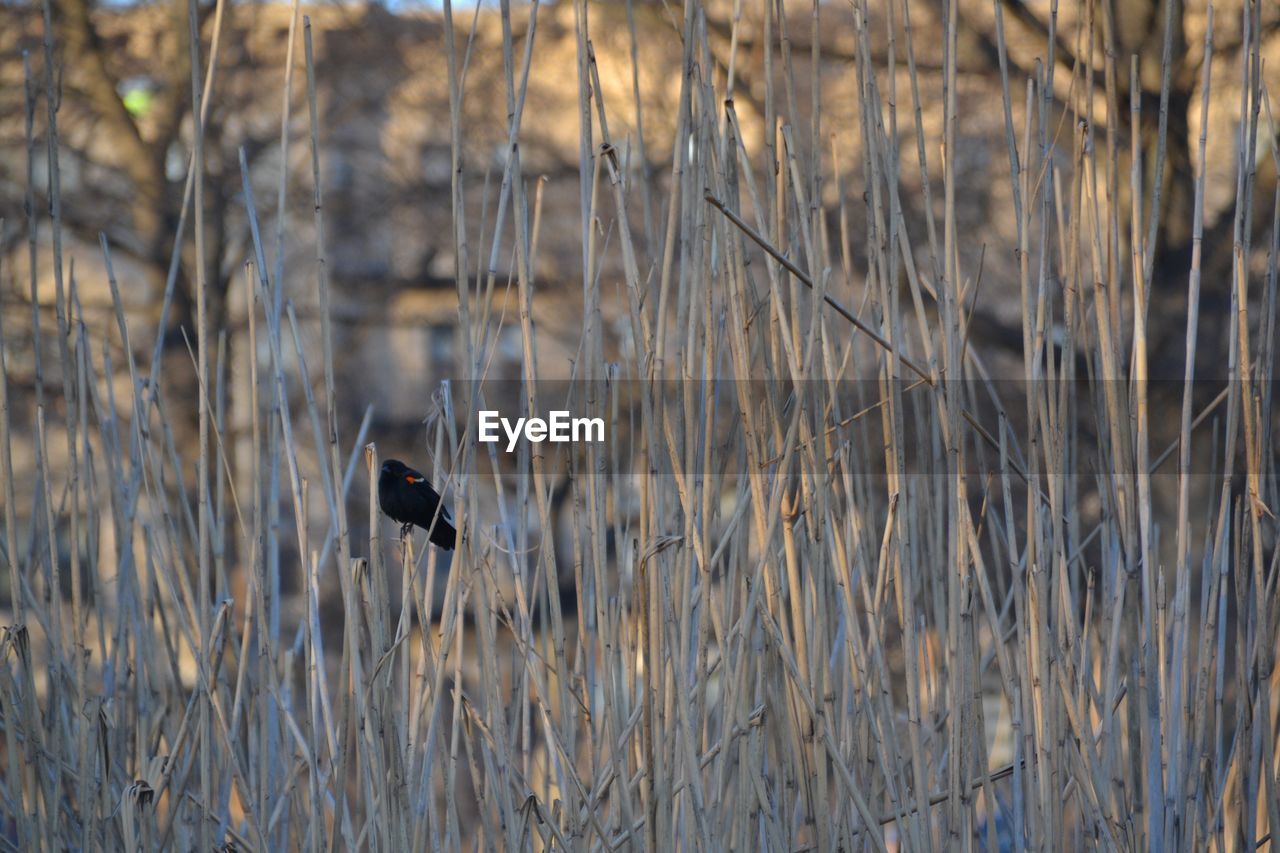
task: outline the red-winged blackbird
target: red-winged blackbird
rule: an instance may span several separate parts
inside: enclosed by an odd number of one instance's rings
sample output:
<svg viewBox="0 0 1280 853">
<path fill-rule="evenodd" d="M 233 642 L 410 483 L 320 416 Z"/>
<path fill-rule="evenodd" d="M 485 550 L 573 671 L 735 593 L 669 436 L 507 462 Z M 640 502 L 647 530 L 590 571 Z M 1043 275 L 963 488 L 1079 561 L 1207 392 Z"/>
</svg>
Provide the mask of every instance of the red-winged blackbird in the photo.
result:
<svg viewBox="0 0 1280 853">
<path fill-rule="evenodd" d="M 398 460 L 391 459 L 384 462 L 381 468 L 378 486 L 379 504 L 384 513 L 395 521 L 402 524 L 401 535 L 405 536 L 414 524 L 429 531 L 429 541 L 445 550 L 453 550 L 456 542 L 456 531 L 452 524 L 452 519 L 447 509 L 442 506 L 440 496 L 421 473 L 408 467 Z"/>
</svg>

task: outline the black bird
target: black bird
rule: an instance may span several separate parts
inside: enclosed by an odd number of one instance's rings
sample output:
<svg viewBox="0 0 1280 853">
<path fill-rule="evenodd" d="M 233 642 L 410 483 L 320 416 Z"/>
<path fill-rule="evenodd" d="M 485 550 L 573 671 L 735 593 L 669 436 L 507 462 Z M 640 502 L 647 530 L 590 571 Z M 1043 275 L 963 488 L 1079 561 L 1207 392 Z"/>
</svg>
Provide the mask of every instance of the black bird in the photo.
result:
<svg viewBox="0 0 1280 853">
<path fill-rule="evenodd" d="M 449 512 L 441 503 L 441 498 L 422 474 L 397 460 L 389 459 L 381 467 L 378 488 L 379 504 L 385 514 L 402 525 L 401 536 L 407 535 L 413 524 L 429 531 L 429 541 L 444 550 L 454 550 L 456 542 L 456 532 Z"/>
</svg>

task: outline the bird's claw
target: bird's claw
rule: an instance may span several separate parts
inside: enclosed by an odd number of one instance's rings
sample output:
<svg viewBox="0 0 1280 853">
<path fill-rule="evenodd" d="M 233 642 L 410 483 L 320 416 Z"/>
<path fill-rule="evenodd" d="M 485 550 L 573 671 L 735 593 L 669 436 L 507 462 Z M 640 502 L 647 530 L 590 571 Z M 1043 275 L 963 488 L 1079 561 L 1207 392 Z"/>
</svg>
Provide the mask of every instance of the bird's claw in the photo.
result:
<svg viewBox="0 0 1280 853">
<path fill-rule="evenodd" d="M 400 538 L 402 542 L 408 538 L 412 529 L 412 523 L 404 523 L 400 529 Z"/>
</svg>

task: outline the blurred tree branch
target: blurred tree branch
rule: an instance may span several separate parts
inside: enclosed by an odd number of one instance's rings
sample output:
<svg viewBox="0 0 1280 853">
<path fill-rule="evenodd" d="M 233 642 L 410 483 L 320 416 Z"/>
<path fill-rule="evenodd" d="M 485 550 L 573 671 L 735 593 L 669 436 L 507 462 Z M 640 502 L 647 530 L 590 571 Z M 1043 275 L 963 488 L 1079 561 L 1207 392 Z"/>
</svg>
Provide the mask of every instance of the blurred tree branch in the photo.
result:
<svg viewBox="0 0 1280 853">
<path fill-rule="evenodd" d="M 166 175 L 165 158 L 171 144 L 178 138 L 189 109 L 190 52 L 187 46 L 187 5 L 181 0 L 174 0 L 166 5 L 167 37 L 156 40 L 155 50 L 170 52 L 154 65 L 157 74 L 164 75 L 148 109 L 155 127 L 153 138 L 147 140 L 121 97 L 121 69 L 111 61 L 107 45 L 93 19 L 93 0 L 53 0 L 57 36 L 62 42 L 61 60 L 77 67 L 76 84 L 97 123 L 94 131 L 104 135 L 121 157 L 122 166 L 134 189 L 129 210 L 140 256 L 151 262 L 165 263 L 171 249 L 172 221 L 176 218 L 175 201 Z M 207 7 L 201 7 L 201 16 L 207 15 Z"/>
</svg>

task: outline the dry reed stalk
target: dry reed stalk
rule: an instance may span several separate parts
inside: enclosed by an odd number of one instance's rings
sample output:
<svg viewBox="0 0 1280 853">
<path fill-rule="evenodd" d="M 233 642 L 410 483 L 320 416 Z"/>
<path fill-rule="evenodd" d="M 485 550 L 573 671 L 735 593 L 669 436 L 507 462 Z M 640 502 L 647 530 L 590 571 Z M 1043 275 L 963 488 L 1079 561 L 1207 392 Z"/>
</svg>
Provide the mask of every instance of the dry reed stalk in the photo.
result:
<svg viewBox="0 0 1280 853">
<path fill-rule="evenodd" d="M 602 10 L 573 6 L 583 326 L 567 399 L 542 380 L 548 179 L 528 187 L 520 147 L 537 117 L 525 110 L 540 39 L 538 7 L 499 7 L 505 116 L 488 119 L 507 139 L 500 183 L 474 180 L 466 106 L 480 10 L 460 51 L 450 3 L 443 9 L 450 109 L 451 203 L 463 374 L 437 393 L 423 432 L 433 477 L 458 511 L 459 547 L 449 559 L 414 538 L 393 547 L 376 503 L 377 451 L 367 410 L 344 468 L 340 452 L 341 409 L 321 167 L 322 115 L 310 18 L 303 21 L 315 244 L 314 267 L 288 259 L 287 168 L 276 174 L 275 256 L 267 258 L 246 155 L 239 162 L 253 254 L 244 279 L 245 330 L 208 328 L 203 263 L 196 261 L 196 478 L 191 479 L 158 341 L 143 366 L 106 239 L 101 242 L 115 331 L 100 339 L 70 264 L 63 280 L 53 35 L 47 30 L 44 75 L 56 342 L 41 315 L 34 210 L 29 221 L 35 407 L 20 423 L 12 317 L 0 317 L 0 448 L 12 614 L 0 668 L 0 795 L 20 847 L 210 846 L 230 842 L 257 849 L 672 848 L 868 849 L 965 847 L 1234 849 L 1263 844 L 1280 819 L 1274 761 L 1274 461 L 1271 454 L 1276 256 L 1260 289 L 1250 274 L 1256 133 L 1264 110 L 1258 9 L 1244 11 L 1229 380 L 1221 394 L 1195 412 L 1213 19 L 1205 32 L 1195 217 L 1178 438 L 1152 459 L 1159 435 L 1147 306 L 1163 295 L 1154 261 L 1163 190 L 1144 170 L 1139 98 L 1122 117 L 1111 9 L 1088 5 L 1076 37 L 1087 50 L 1064 84 L 1056 18 L 1048 22 L 1046 62 L 1020 81 L 1009 63 L 1001 3 L 994 4 L 1021 342 L 1021 401 L 1011 401 L 970 321 L 993 291 L 982 288 L 984 250 L 967 241 L 959 5 L 940 18 L 942 66 L 925 68 L 918 10 L 853 4 L 855 123 L 829 136 L 826 26 L 843 11 L 813 5 L 807 22 L 770 1 L 735 5 L 726 35 L 693 3 L 665 22 L 682 44 L 669 153 L 648 125 L 640 8 L 626 5 L 626 58 L 598 53 Z M 624 440 L 561 459 L 542 447 L 477 453 L 475 413 L 501 394 L 491 370 L 503 325 L 520 323 L 520 406 L 529 414 L 560 404 L 604 417 Z M 221 28 L 219 5 L 202 85 L 197 15 L 189 9 L 195 131 L 177 242 L 191 217 L 197 258 L 204 257 L 204 139 Z M 1166 16 L 1154 171 L 1166 164 L 1172 20 Z M 287 288 L 301 281 L 319 300 L 319 363 Z M 347 497 L 364 447 L 368 540 L 355 542 Z M 290 154 L 296 4 L 283 76 L 281 162 Z M 625 344 L 611 364 L 607 301 L 611 278 L 618 279 Z M 1178 453 L 1174 531 L 1160 499 L 1160 465 Z M 758 116 L 741 106 L 750 53 L 761 52 Z M 14 474 L 17 444 L 29 431 L 36 473 L 28 492 Z M 622 60 L 630 103 L 606 102 L 609 63 Z M 27 151 L 35 155 L 38 92 L 27 69 Z M 1106 99 L 1055 100 L 1101 73 Z M 928 150 L 930 97 L 941 97 L 941 150 Z M 504 274 L 519 316 L 495 310 Z M 323 596 L 336 588 L 343 614 L 328 624 Z M 899 122 L 898 97 L 910 86 L 912 120 Z M 176 252 L 166 284 L 162 324 L 179 270 Z M 861 218 L 845 196 L 865 192 Z M 298 576 L 296 603 L 281 580 Z"/>
</svg>

